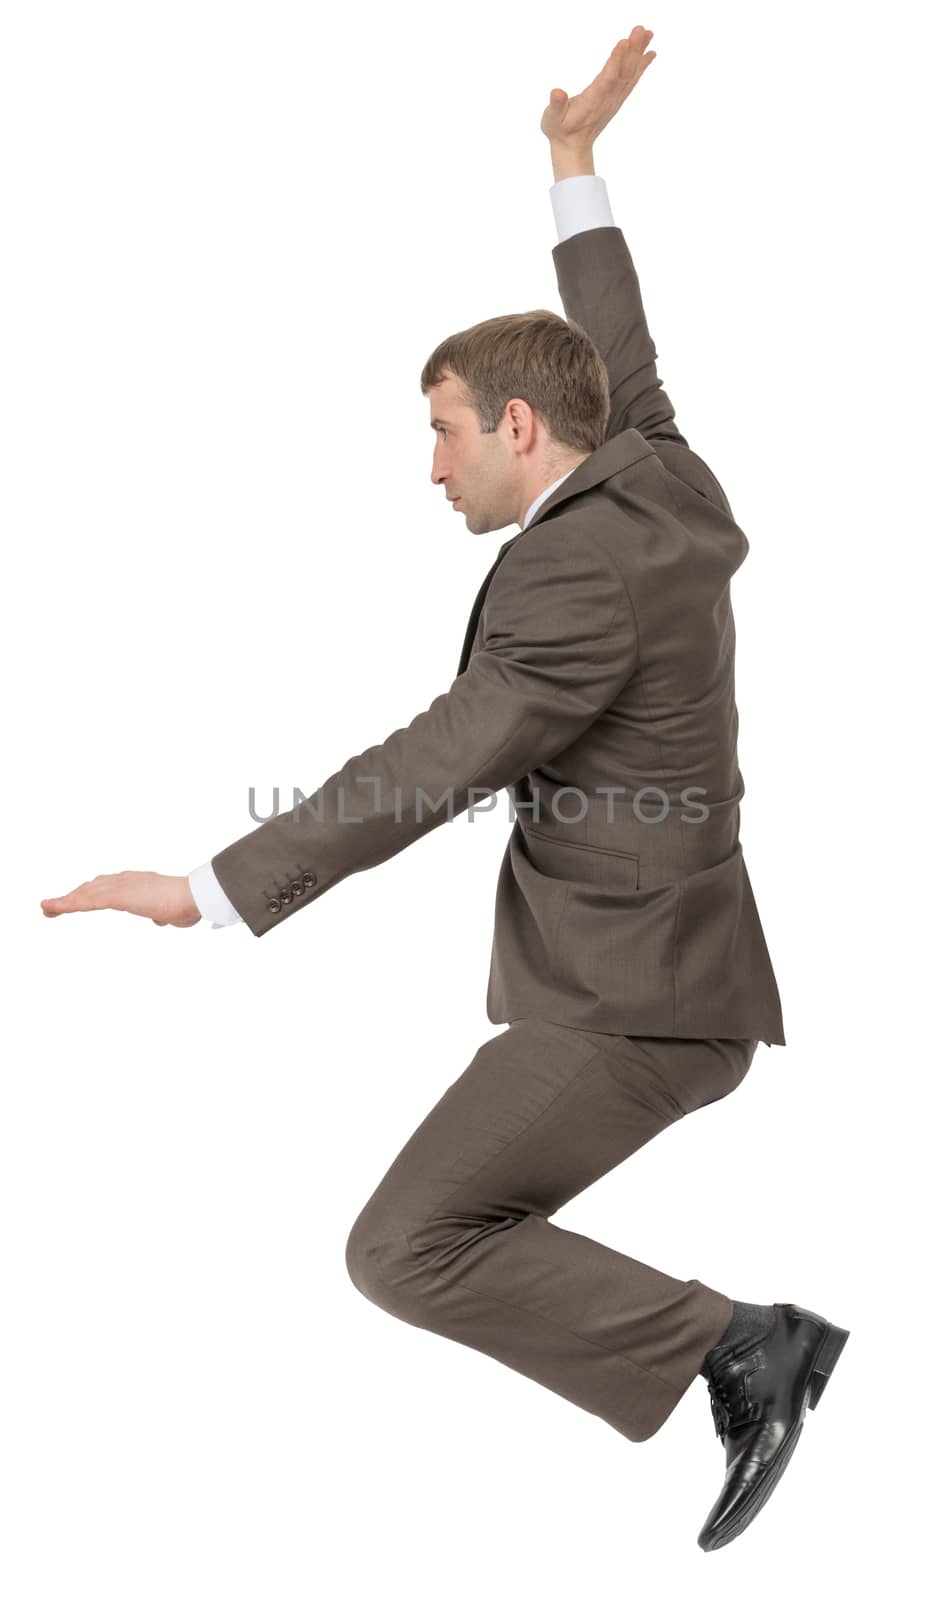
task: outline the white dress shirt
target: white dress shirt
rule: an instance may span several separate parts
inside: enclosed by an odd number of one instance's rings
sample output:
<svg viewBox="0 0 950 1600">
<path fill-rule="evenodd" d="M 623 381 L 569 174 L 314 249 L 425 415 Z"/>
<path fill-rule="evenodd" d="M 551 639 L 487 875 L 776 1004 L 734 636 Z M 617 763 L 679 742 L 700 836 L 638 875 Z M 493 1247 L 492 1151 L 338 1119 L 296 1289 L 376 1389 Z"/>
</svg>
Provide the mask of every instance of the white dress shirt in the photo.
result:
<svg viewBox="0 0 950 1600">
<path fill-rule="evenodd" d="M 563 179 L 552 185 L 549 190 L 559 243 L 584 230 L 614 225 L 605 183 L 601 176 L 584 174 Z M 224 892 L 209 861 L 189 872 L 188 880 L 198 911 L 217 928 L 235 924 L 244 920 Z M 522 524 L 524 529 L 544 501 L 571 473 L 567 473 L 545 487 L 529 507 Z"/>
</svg>

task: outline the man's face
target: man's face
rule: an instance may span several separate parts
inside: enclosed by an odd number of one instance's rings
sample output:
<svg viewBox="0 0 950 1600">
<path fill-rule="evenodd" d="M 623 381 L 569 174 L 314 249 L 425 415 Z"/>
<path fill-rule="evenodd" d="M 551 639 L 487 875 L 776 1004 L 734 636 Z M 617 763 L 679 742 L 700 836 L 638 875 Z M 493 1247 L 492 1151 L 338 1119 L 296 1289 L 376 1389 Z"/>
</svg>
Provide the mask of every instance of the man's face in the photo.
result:
<svg viewBox="0 0 950 1600">
<path fill-rule="evenodd" d="M 457 377 L 449 375 L 429 391 L 431 426 L 436 430 L 431 481 L 442 488 L 448 499 L 456 502 L 453 510 L 464 515 L 468 530 L 477 535 L 506 527 L 519 520 L 521 495 L 520 457 L 507 442 L 512 427 L 504 416 L 496 434 L 483 434 L 477 414 L 467 399 L 465 387 Z"/>
</svg>

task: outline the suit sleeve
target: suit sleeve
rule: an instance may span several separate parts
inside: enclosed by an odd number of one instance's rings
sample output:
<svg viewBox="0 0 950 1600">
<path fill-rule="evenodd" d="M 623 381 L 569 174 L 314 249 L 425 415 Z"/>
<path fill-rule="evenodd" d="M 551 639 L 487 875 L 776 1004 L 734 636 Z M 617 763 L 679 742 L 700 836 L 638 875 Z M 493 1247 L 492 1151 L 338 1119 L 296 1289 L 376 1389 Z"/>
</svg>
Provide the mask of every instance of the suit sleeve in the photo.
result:
<svg viewBox="0 0 950 1600">
<path fill-rule="evenodd" d="M 646 322 L 638 277 L 621 229 L 615 226 L 602 226 L 578 231 L 552 248 L 560 297 L 567 317 L 579 324 L 591 336 L 608 369 L 611 403 L 608 438 L 627 428 L 636 428 L 646 439 L 688 443 L 674 422 L 675 411 L 656 370 L 656 350 Z"/>
<path fill-rule="evenodd" d="M 638 640 L 634 608 L 615 562 L 565 518 L 547 522 L 517 538 L 494 574 L 483 606 L 484 645 L 472 653 L 466 670 L 424 710 L 381 742 L 352 757 L 308 798 L 265 822 L 212 857 L 212 866 L 223 891 L 258 938 L 350 875 L 382 863 L 434 829 L 511 784 L 573 743 L 616 697 L 637 666 Z"/>
</svg>

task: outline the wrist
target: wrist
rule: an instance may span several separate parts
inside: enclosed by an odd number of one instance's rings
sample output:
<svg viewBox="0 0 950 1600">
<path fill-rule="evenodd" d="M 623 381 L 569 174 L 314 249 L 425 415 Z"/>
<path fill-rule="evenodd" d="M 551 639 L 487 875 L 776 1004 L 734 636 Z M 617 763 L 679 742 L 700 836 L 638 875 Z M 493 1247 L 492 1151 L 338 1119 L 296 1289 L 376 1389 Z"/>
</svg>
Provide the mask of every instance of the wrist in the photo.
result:
<svg viewBox="0 0 950 1600">
<path fill-rule="evenodd" d="M 595 175 L 593 145 L 579 146 L 559 144 L 552 141 L 550 146 L 553 172 L 555 181 L 574 176 L 585 175 Z"/>
</svg>

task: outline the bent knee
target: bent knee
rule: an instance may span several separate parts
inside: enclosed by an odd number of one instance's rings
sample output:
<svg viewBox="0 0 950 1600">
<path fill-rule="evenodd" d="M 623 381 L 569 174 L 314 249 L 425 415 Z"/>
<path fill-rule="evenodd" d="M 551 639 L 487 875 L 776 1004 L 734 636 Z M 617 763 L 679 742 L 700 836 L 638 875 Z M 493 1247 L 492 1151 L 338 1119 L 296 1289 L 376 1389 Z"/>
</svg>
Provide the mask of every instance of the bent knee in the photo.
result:
<svg viewBox="0 0 950 1600">
<path fill-rule="evenodd" d="M 412 1270 L 415 1259 L 405 1234 L 391 1232 L 384 1236 L 376 1229 L 366 1225 L 361 1218 L 353 1226 L 346 1241 L 345 1256 L 347 1272 L 356 1289 L 366 1298 L 385 1309 L 401 1316 L 407 1293 L 411 1291 Z"/>
</svg>

